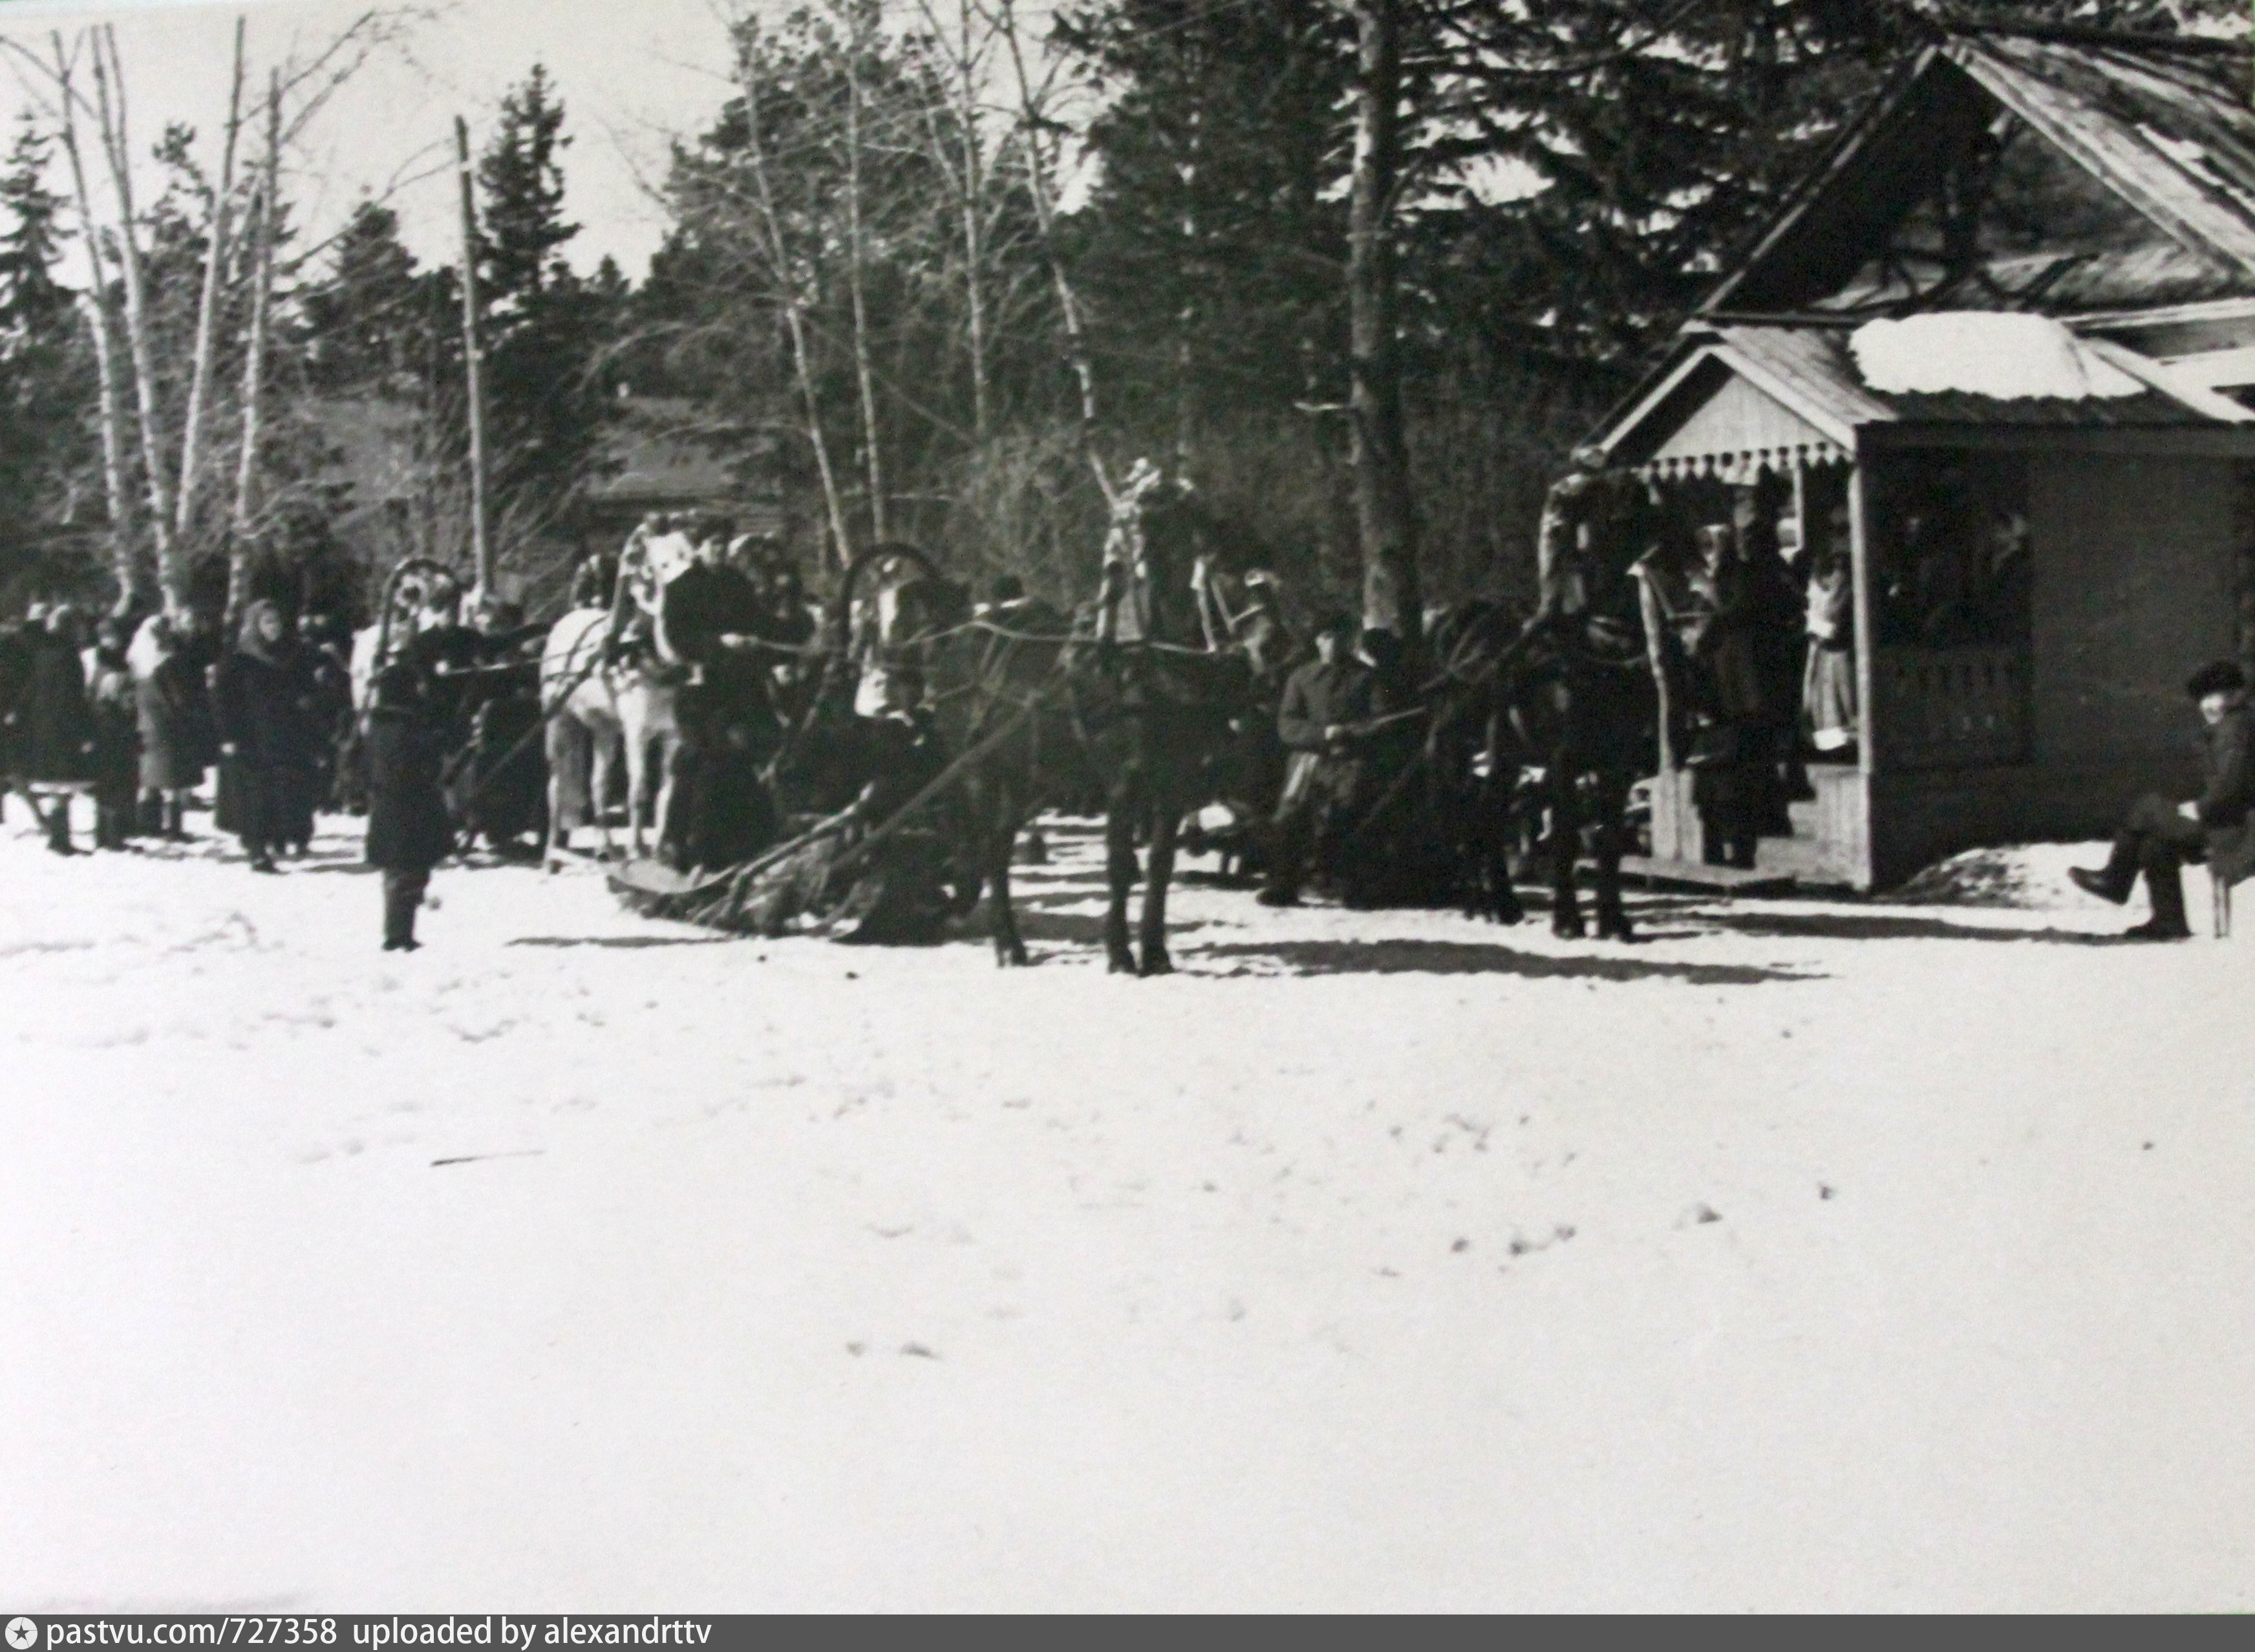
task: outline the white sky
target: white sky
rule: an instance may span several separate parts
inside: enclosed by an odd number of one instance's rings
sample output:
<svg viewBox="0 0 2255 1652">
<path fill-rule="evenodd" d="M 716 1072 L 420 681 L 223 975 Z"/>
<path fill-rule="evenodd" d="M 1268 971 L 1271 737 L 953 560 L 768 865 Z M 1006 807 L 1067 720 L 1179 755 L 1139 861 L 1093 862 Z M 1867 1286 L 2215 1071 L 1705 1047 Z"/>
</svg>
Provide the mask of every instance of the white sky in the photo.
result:
<svg viewBox="0 0 2255 1652">
<path fill-rule="evenodd" d="M 608 252 L 637 278 L 663 233 L 663 217 L 643 187 L 663 174 L 667 132 L 696 130 L 706 124 L 726 98 L 725 0 L 458 0 L 413 30 L 406 52 L 372 61 L 323 114 L 296 157 L 293 199 L 315 238 L 330 232 L 365 190 L 381 191 L 395 178 L 441 170 L 401 187 L 394 200 L 409 243 L 425 262 L 451 261 L 458 243 L 458 193 L 450 165 L 454 114 L 469 120 L 474 149 L 481 144 L 502 95 L 537 61 L 545 64 L 567 108 L 567 213 L 585 228 L 567 251 L 583 270 Z M 190 122 L 214 168 L 226 106 L 234 18 L 249 18 L 249 85 L 263 88 L 267 64 L 320 47 L 369 7 L 354 0 L 254 0 L 226 6 L 164 0 L 123 7 L 74 0 L 0 0 L 0 35 L 45 49 L 48 30 L 116 20 L 131 103 L 132 138 L 144 158 L 170 120 Z M 11 126 L 28 95 L 15 73 L 0 71 L 0 113 Z M 763 9 L 783 10 L 778 0 L 752 0 Z"/>
</svg>

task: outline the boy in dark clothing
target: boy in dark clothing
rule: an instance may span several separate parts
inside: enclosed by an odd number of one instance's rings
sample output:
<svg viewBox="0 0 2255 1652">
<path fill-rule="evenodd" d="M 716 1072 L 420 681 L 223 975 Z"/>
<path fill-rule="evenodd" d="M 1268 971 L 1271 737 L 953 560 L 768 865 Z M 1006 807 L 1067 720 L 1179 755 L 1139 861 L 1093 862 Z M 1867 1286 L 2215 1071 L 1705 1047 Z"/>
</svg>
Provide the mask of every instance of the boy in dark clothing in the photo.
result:
<svg viewBox="0 0 2255 1652">
<path fill-rule="evenodd" d="M 410 665 L 397 663 L 380 672 L 373 683 L 367 741 L 369 803 L 366 846 L 366 862 L 383 870 L 384 951 L 416 951 L 415 915 L 423 900 L 432 868 L 453 849 L 453 833 L 441 789 L 439 736 L 423 676 Z"/>
</svg>

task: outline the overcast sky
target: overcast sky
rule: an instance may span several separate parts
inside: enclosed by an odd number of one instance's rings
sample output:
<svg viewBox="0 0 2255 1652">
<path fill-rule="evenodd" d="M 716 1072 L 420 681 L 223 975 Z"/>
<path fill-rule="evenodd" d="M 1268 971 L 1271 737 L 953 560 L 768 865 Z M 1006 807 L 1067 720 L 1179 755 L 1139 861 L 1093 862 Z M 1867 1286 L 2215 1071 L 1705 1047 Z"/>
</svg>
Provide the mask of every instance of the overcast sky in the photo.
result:
<svg viewBox="0 0 2255 1652">
<path fill-rule="evenodd" d="M 663 172 L 666 132 L 701 128 L 726 99 L 725 15 L 739 0 L 460 0 L 412 31 L 406 50 L 370 62 L 324 114 L 294 162 L 294 196 L 317 238 L 331 230 L 365 190 L 383 191 L 395 178 L 438 172 L 400 187 L 394 200 L 411 246 L 427 261 L 451 261 L 458 246 L 457 193 L 451 169 L 453 116 L 459 112 L 471 122 L 473 147 L 481 143 L 502 95 L 537 61 L 545 64 L 567 108 L 567 212 L 586 228 L 567 251 L 583 270 L 608 252 L 638 278 L 664 229 L 643 185 Z M 266 64 L 320 47 L 368 8 L 365 0 L 254 0 L 226 6 L 162 0 L 125 6 L 72 0 L 0 0 L 0 35 L 45 49 L 48 30 L 114 19 L 131 99 L 132 138 L 143 156 L 171 120 L 195 125 L 200 149 L 215 159 L 225 114 L 234 18 L 247 17 L 253 86 L 263 86 Z M 0 73 L 0 109 L 11 126 L 27 95 L 14 73 Z M 778 0 L 749 0 L 765 10 L 783 11 Z"/>
</svg>

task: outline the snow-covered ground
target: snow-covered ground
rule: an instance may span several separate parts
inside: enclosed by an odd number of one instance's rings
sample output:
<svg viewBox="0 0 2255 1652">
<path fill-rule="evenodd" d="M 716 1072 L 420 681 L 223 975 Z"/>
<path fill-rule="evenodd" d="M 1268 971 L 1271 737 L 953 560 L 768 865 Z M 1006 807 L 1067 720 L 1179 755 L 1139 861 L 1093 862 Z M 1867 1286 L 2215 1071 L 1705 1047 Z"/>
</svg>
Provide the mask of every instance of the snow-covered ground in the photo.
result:
<svg viewBox="0 0 2255 1652">
<path fill-rule="evenodd" d="M 1094 952 L 1095 862 L 1078 826 L 1020 881 L 1039 967 L 1003 975 L 976 941 L 904 951 L 725 940 L 622 913 L 592 872 L 446 870 L 418 955 L 379 953 L 377 892 L 342 821 L 281 877 L 256 879 L 214 846 L 56 861 L 11 802 L 0 872 L 0 1608 L 703 1610 L 785 1607 L 2255 1607 L 2255 1038 L 2249 938 L 2160 948 L 2092 945 L 2125 917 L 2062 889 L 2065 847 L 1987 857 L 1960 884 L 1989 905 L 1639 900 L 1647 939 L 1631 949 L 1427 914 L 1263 911 L 1240 890 L 1182 891 L 1172 980 L 1110 978 Z"/>
</svg>

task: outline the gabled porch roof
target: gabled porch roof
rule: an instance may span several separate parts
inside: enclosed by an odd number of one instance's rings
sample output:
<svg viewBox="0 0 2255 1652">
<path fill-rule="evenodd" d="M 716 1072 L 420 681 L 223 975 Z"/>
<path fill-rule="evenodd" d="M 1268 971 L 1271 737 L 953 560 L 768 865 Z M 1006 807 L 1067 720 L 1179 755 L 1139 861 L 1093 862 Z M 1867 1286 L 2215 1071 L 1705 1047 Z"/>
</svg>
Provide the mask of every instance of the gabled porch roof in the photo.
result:
<svg viewBox="0 0 2255 1652">
<path fill-rule="evenodd" d="M 2086 339 L 2083 346 L 2146 387 L 2138 395 L 2080 399 L 1948 393 L 1881 392 L 1865 383 L 1848 347 L 1849 328 L 1816 326 L 1734 324 L 1689 327 L 1666 361 L 1604 425 L 1596 441 L 1616 462 L 1675 476 L 1844 460 L 1855 454 L 1860 430 L 1891 425 L 2067 428 L 2226 428 L 2255 425 L 2255 414 L 2225 396 L 2177 378 L 2160 364 L 2105 340 Z"/>
</svg>

